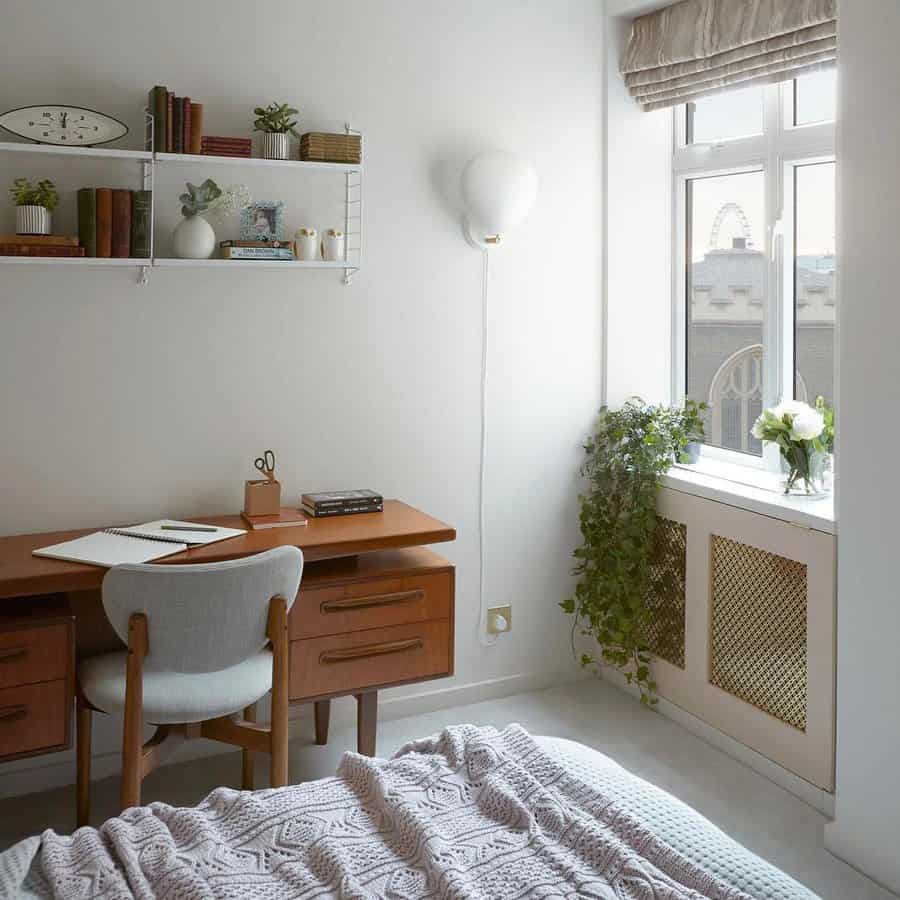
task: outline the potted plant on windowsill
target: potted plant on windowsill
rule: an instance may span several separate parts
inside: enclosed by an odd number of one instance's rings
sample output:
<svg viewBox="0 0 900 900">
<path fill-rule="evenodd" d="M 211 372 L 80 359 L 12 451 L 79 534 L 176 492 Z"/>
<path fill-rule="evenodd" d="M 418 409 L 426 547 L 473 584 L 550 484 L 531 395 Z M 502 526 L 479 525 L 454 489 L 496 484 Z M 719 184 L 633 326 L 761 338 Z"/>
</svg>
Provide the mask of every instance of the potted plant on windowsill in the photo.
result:
<svg viewBox="0 0 900 900">
<path fill-rule="evenodd" d="M 685 431 L 687 438 L 682 457 L 679 462 L 691 464 L 695 464 L 699 461 L 701 447 L 705 438 L 705 430 L 702 415 L 709 407 L 705 402 L 697 402 L 689 398 L 685 400 L 683 415 Z"/>
<path fill-rule="evenodd" d="M 51 213 L 58 206 L 59 197 L 54 184 L 48 179 L 42 179 L 35 185 L 27 178 L 19 177 L 13 180 L 13 186 L 9 189 L 16 207 L 16 233 L 22 235 L 43 235 L 51 233 Z"/>
<path fill-rule="evenodd" d="M 298 110 L 285 104 L 271 103 L 266 108 L 259 106 L 254 109 L 254 113 L 257 117 L 254 122 L 254 130 L 263 132 L 262 151 L 262 157 L 268 159 L 285 160 L 289 158 L 288 134 L 300 138 L 295 128 L 297 121 L 290 118 L 298 114 Z"/>
</svg>

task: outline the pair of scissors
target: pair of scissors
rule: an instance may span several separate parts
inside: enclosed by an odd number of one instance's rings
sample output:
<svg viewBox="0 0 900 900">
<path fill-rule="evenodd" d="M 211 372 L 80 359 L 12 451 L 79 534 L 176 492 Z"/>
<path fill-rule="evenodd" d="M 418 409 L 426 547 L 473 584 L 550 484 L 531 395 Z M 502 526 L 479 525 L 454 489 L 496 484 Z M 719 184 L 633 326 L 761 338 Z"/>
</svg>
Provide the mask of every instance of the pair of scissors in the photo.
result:
<svg viewBox="0 0 900 900">
<path fill-rule="evenodd" d="M 263 474 L 270 481 L 274 480 L 275 470 L 275 456 L 273 451 L 269 450 L 265 450 L 263 455 L 255 459 L 254 464 L 255 468 Z"/>
</svg>

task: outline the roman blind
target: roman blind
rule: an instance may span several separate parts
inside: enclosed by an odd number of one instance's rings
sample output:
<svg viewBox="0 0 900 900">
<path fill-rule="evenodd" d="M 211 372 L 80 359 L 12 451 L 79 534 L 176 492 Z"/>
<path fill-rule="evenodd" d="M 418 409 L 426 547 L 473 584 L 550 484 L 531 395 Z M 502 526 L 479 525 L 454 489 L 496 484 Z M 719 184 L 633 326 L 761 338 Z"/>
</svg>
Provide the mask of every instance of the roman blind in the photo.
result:
<svg viewBox="0 0 900 900">
<path fill-rule="evenodd" d="M 836 0 L 683 0 L 635 19 L 620 69 L 630 92 L 646 110 L 678 105 L 712 93 L 753 84 L 788 80 L 813 71 L 837 65 Z"/>
</svg>

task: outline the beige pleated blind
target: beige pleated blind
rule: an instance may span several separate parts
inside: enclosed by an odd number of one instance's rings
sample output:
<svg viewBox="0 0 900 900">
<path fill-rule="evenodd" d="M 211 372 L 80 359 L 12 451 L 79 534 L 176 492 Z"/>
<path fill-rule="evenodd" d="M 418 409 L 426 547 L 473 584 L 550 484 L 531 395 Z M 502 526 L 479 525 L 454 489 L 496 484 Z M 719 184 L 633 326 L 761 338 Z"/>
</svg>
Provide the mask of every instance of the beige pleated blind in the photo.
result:
<svg viewBox="0 0 900 900">
<path fill-rule="evenodd" d="M 646 110 L 678 105 L 712 93 L 753 84 L 788 80 L 810 72 L 835 66 L 837 57 L 836 22 L 836 0 L 684 0 L 634 20 L 630 38 L 620 69 L 630 92 Z"/>
</svg>

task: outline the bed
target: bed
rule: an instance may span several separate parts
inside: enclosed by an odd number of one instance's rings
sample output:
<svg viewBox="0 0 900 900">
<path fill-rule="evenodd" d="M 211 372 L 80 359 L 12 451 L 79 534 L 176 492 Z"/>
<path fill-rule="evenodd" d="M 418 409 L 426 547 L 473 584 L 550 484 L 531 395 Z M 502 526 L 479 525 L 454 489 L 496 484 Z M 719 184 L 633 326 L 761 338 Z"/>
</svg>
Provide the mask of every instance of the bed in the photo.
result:
<svg viewBox="0 0 900 900">
<path fill-rule="evenodd" d="M 219 788 L 194 808 L 174 808 L 160 802 L 132 809 L 96 828 L 81 828 L 68 838 L 49 831 L 21 842 L 0 855 L 0 895 L 21 898 L 149 898 L 246 900 L 292 898 L 492 898 L 588 898 L 618 900 L 817 900 L 816 896 L 733 841 L 693 810 L 588 747 L 556 738 L 534 738 L 515 724 L 501 730 L 461 725 L 403 747 L 388 761 L 347 753 L 334 777 L 278 789 L 250 792 Z"/>
</svg>

